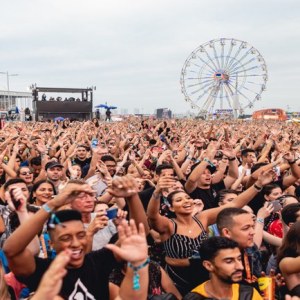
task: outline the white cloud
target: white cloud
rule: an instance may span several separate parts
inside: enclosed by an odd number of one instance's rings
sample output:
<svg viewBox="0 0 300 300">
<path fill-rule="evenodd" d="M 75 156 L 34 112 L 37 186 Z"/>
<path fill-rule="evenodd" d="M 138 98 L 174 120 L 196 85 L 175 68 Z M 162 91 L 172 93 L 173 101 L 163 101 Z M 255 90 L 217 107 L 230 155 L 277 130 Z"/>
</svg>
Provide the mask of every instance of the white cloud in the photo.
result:
<svg viewBox="0 0 300 300">
<path fill-rule="evenodd" d="M 259 50 L 267 62 L 269 73 L 268 89 L 256 107 L 267 107 L 276 104 L 283 107 L 288 105 L 296 110 L 300 110 L 298 103 L 299 59 L 298 55 L 300 28 L 299 16 L 300 2 L 290 0 L 284 1 L 276 0 L 254 1 L 232 0 L 225 1 L 173 0 L 117 0 L 113 1 L 95 0 L 82 1 L 60 0 L 30 0 L 26 1 L 6 1 L 1 5 L 2 15 L 0 21 L 0 70 L 21 74 L 11 80 L 11 89 L 24 90 L 32 83 L 44 86 L 84 87 L 93 85 L 98 87 L 94 97 L 98 103 L 104 99 L 111 99 L 112 103 L 132 111 L 134 107 L 142 106 L 144 112 L 151 112 L 158 107 L 169 107 L 177 112 L 187 111 L 191 108 L 184 102 L 179 83 L 180 72 L 186 58 L 198 46 L 212 39 L 223 37 L 232 37 L 247 41 Z M 0 76 L 0 86 L 5 85 L 5 77 Z"/>
</svg>

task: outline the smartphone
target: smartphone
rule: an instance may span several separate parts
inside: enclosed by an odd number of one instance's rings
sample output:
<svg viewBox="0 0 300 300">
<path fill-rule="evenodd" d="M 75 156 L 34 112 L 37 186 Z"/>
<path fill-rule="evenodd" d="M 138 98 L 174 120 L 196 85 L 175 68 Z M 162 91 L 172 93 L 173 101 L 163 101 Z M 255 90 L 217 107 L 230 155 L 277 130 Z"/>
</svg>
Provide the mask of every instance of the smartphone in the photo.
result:
<svg viewBox="0 0 300 300">
<path fill-rule="evenodd" d="M 94 138 L 93 137 L 91 144 L 91 148 L 93 149 L 97 147 L 98 145 L 98 139 Z"/>
<path fill-rule="evenodd" d="M 162 142 L 167 144 L 167 141 L 164 135 L 162 135 L 164 134 L 160 135 L 160 139 Z"/>
<path fill-rule="evenodd" d="M 280 175 L 280 167 L 276 166 L 278 167 L 274 167 L 273 170 L 277 176 L 278 178 Z"/>
<path fill-rule="evenodd" d="M 279 200 L 275 200 L 271 202 L 274 208 L 273 213 L 275 213 L 281 210 L 282 208 L 282 206 Z"/>
<path fill-rule="evenodd" d="M 108 219 L 113 219 L 117 217 L 118 209 L 119 208 L 114 207 L 107 210 L 107 215 Z"/>
<path fill-rule="evenodd" d="M 10 196 L 16 210 L 18 210 L 18 209 L 21 204 L 20 200 L 16 200 L 13 194 L 13 190 L 15 189 L 11 189 L 10 192 Z"/>
</svg>

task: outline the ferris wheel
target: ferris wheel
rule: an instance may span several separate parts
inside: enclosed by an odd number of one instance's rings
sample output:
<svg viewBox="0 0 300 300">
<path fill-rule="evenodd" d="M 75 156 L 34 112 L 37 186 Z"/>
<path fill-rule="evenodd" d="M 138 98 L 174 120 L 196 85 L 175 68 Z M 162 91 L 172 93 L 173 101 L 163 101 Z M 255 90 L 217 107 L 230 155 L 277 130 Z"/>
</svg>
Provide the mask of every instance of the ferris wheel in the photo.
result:
<svg viewBox="0 0 300 300">
<path fill-rule="evenodd" d="M 236 117 L 244 112 L 244 109 L 253 107 L 254 102 L 261 99 L 261 94 L 266 88 L 266 84 L 268 77 L 267 66 L 264 59 L 257 49 L 256 49 L 247 42 L 231 38 L 220 38 L 208 42 L 200 46 L 192 52 L 186 60 L 182 69 L 180 82 L 182 92 L 185 97 L 185 101 L 190 102 L 192 108 L 199 108 L 199 116 L 208 119 L 225 112 L 230 112 Z"/>
</svg>

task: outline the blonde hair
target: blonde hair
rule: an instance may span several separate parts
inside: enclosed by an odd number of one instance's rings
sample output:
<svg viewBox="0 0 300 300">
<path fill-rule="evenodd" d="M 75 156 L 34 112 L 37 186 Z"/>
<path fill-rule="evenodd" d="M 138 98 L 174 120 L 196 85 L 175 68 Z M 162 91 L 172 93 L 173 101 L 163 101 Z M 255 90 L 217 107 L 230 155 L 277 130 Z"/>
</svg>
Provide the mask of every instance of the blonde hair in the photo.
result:
<svg viewBox="0 0 300 300">
<path fill-rule="evenodd" d="M 6 282 L 4 278 L 5 272 L 1 262 L 0 260 L 0 300 L 7 300 L 11 299 Z"/>
</svg>

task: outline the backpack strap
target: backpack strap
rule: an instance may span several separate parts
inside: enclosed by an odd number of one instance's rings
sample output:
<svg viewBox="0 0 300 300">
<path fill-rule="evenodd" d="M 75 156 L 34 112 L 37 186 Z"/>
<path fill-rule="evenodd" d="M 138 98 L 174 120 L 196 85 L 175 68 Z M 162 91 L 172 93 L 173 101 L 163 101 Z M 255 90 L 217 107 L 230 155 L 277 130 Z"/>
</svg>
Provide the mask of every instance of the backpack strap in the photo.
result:
<svg viewBox="0 0 300 300">
<path fill-rule="evenodd" d="M 252 300 L 253 294 L 253 287 L 251 286 L 246 285 L 242 284 L 240 284 L 239 287 L 239 299 L 242 300 Z"/>
</svg>

